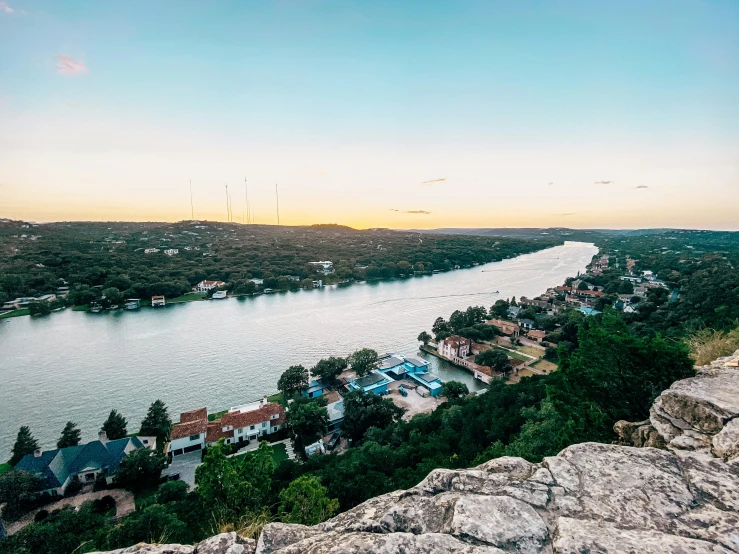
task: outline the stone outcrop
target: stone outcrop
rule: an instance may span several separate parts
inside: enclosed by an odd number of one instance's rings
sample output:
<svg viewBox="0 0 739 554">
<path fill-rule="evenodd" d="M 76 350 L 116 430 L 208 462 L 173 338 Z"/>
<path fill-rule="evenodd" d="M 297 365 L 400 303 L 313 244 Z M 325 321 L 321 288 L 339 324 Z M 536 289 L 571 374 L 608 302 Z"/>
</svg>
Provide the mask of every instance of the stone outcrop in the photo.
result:
<svg viewBox="0 0 739 554">
<path fill-rule="evenodd" d="M 276 523 L 266 525 L 254 549 L 254 554 L 306 554 L 353 553 L 357 554 L 434 553 L 499 554 L 517 552 L 525 554 L 626 553 L 717 553 L 739 552 L 739 422 L 739 369 L 724 367 L 725 359 L 699 369 L 697 376 L 675 383 L 655 401 L 649 420 L 637 423 L 619 422 L 615 427 L 622 445 L 587 443 L 573 445 L 537 464 L 510 457 L 497 458 L 471 469 L 452 470 L 436 469 L 414 488 L 381 495 L 314 527 Z M 126 550 L 118 552 L 202 553 L 200 544 L 190 550 Z M 232 553 L 228 550 L 208 550 L 208 554 Z M 252 552 L 253 545 L 247 544 L 242 552 Z"/>
<path fill-rule="evenodd" d="M 253 554 L 255 549 L 256 544 L 253 539 L 246 539 L 237 535 L 236 533 L 232 532 L 213 536 L 201 542 L 194 546 L 190 546 L 174 544 L 154 545 L 144 544 L 135 545 L 130 547 L 113 551 L 106 554 Z M 99 552 L 91 554 L 104 554 Z"/>
</svg>

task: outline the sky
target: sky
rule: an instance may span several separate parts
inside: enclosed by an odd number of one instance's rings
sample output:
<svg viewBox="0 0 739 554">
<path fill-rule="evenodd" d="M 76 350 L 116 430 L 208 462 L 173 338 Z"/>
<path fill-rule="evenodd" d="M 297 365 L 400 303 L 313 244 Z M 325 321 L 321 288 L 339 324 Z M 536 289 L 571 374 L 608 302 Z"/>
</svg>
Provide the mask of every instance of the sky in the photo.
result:
<svg viewBox="0 0 739 554">
<path fill-rule="evenodd" d="M 92 220 L 174 221 L 194 218 L 226 221 L 226 185 L 231 196 L 233 221 L 246 221 L 246 182 L 255 223 L 276 223 L 275 184 L 278 188 L 281 224 L 339 223 L 361 228 L 510 227 L 643 228 L 648 226 L 739 230 L 739 3 L 735 0 L 504 1 L 448 0 L 280 0 L 158 1 L 0 0 L 0 216 L 33 221 Z"/>
</svg>

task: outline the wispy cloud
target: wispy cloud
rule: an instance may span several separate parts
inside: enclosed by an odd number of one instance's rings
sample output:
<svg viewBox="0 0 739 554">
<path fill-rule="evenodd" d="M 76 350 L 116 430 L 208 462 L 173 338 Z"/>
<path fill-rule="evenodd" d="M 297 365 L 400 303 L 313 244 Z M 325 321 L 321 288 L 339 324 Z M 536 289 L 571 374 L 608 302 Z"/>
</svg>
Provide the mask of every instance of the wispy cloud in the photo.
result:
<svg viewBox="0 0 739 554">
<path fill-rule="evenodd" d="M 0 3 L 0 11 L 10 14 L 14 13 L 16 11 L 5 2 L 3 1 L 1 2 Z"/>
<path fill-rule="evenodd" d="M 644 185 L 640 185 L 635 188 L 637 189 L 645 189 L 649 188 L 648 186 Z"/>
<path fill-rule="evenodd" d="M 605 185 L 610 184 L 612 184 L 616 181 L 608 180 L 602 180 L 598 181 L 595 181 L 595 184 Z"/>
<path fill-rule="evenodd" d="M 436 179 L 428 180 L 421 183 L 423 185 L 428 185 L 436 183 L 444 182 L 448 179 L 444 178 L 438 178 Z"/>
<path fill-rule="evenodd" d="M 56 57 L 57 62 L 56 65 L 56 69 L 57 73 L 67 76 L 72 76 L 85 73 L 89 70 L 83 61 L 76 60 L 62 54 L 58 54 Z"/>
<path fill-rule="evenodd" d="M 413 214 L 428 215 L 432 213 L 430 211 L 420 210 L 405 210 L 391 209 L 389 210 L 398 213 L 409 214 Z"/>
<path fill-rule="evenodd" d="M 553 214 L 556 216 L 565 217 L 569 216 L 576 215 L 576 212 L 567 212 L 569 213 L 565 213 Z"/>
</svg>

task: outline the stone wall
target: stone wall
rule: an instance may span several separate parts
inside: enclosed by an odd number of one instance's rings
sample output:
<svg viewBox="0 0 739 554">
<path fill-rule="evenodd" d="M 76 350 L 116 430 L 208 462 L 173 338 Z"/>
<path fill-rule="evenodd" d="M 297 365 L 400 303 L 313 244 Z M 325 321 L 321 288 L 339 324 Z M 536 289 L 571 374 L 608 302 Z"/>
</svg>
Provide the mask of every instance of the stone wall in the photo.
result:
<svg viewBox="0 0 739 554">
<path fill-rule="evenodd" d="M 519 552 L 524 554 L 607 553 L 716 553 L 739 552 L 739 368 L 724 367 L 727 358 L 700 369 L 696 377 L 676 382 L 655 401 L 649 420 L 637 423 L 619 422 L 614 426 L 622 445 L 587 443 L 573 445 L 537 465 L 512 457 L 497 458 L 472 469 L 432 471 L 420 484 L 406 491 L 398 491 L 374 498 L 315 527 L 274 523 L 266 526 L 257 544 L 236 541 L 235 535 L 214 537 L 222 546 L 221 550 L 205 550 L 201 547 L 133 547 L 120 553 L 253 554 L 317 554 L 350 552 L 360 554 L 430 553 L 497 554 Z"/>
</svg>

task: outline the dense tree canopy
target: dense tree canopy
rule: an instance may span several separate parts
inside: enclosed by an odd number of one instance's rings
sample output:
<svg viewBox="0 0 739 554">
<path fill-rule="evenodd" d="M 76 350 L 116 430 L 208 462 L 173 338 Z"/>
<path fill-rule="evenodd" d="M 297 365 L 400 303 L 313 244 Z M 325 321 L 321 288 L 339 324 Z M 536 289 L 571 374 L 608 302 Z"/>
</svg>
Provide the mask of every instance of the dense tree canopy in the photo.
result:
<svg viewBox="0 0 739 554">
<path fill-rule="evenodd" d="M 169 439 L 172 423 L 166 406 L 161 400 L 157 399 L 149 408 L 146 415 L 141 424 L 139 434 L 143 436 L 155 436 L 158 440 L 158 447 L 161 448 L 163 442 Z"/>
<path fill-rule="evenodd" d="M 64 448 L 78 445 L 81 440 L 81 432 L 76 423 L 68 421 L 65 426 L 57 443 L 57 448 Z"/>
<path fill-rule="evenodd" d="M 115 440 L 123 438 L 127 435 L 127 419 L 116 410 L 113 409 L 100 429 L 105 432 L 108 440 Z"/>
<path fill-rule="evenodd" d="M 284 372 L 282 374 L 278 381 L 277 388 L 288 398 L 298 393 L 309 386 L 309 373 L 307 369 L 301 365 L 295 365 L 290 367 Z"/>
<path fill-rule="evenodd" d="M 33 454 L 35 450 L 39 448 L 38 444 L 31 432 L 29 426 L 22 426 L 19 430 L 16 440 L 12 449 L 12 455 L 9 462 L 11 466 L 15 466 L 26 454 Z"/>
</svg>

